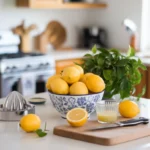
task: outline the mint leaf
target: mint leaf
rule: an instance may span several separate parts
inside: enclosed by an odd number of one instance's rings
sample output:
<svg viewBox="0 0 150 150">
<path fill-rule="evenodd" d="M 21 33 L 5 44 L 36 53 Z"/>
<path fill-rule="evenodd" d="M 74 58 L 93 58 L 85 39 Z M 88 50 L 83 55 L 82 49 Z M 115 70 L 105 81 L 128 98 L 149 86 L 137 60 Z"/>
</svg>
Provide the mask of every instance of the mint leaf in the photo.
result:
<svg viewBox="0 0 150 150">
<path fill-rule="evenodd" d="M 110 80 L 112 76 L 112 70 L 103 70 L 103 76 L 104 76 L 106 80 Z"/>
<path fill-rule="evenodd" d="M 101 52 L 104 56 L 108 56 L 107 57 L 111 55 L 110 51 L 106 50 L 108 49 L 102 48 L 97 48 L 97 50 Z"/>
<path fill-rule="evenodd" d="M 135 51 L 133 47 L 129 46 L 128 53 L 127 51 L 127 56 L 130 57 L 135 56 Z"/>
<path fill-rule="evenodd" d="M 110 49 L 110 52 L 112 52 L 118 55 L 119 55 L 119 51 L 115 49 Z"/>
<path fill-rule="evenodd" d="M 130 61 L 127 59 L 123 59 L 119 60 L 116 64 L 116 66 L 121 66 L 122 67 L 126 65 L 128 65 L 126 64 Z"/>
<path fill-rule="evenodd" d="M 101 66 L 104 64 L 105 59 L 102 55 L 98 55 L 97 59 L 97 63 L 100 67 Z"/>
<path fill-rule="evenodd" d="M 35 131 L 36 133 L 39 137 L 43 137 L 47 135 L 47 133 L 43 131 L 41 130 L 43 129 L 39 129 Z"/>
<path fill-rule="evenodd" d="M 124 67 L 117 67 L 117 77 L 118 79 L 122 79 L 125 75 L 126 71 Z"/>
<path fill-rule="evenodd" d="M 140 64 L 139 68 L 144 69 L 142 70 L 147 70 L 147 67 L 145 65 L 141 64 Z"/>
<path fill-rule="evenodd" d="M 92 55 L 90 54 L 85 54 L 84 57 L 92 57 Z"/>
<path fill-rule="evenodd" d="M 97 52 L 97 48 L 95 44 L 92 49 L 92 52 L 95 54 Z"/>
</svg>

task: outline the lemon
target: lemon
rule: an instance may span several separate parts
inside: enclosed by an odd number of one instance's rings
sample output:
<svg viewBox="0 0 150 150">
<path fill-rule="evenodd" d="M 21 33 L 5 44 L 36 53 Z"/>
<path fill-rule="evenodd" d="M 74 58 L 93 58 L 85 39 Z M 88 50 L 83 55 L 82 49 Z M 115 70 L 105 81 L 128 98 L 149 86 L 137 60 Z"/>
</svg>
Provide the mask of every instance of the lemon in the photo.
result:
<svg viewBox="0 0 150 150">
<path fill-rule="evenodd" d="M 69 87 L 67 83 L 67 82 L 60 78 L 56 78 L 52 80 L 50 84 L 51 89 L 53 93 L 58 94 L 68 94 L 69 92 Z"/>
<path fill-rule="evenodd" d="M 119 111 L 121 115 L 122 116 L 126 118 L 132 118 L 138 115 L 140 111 L 139 107 L 138 107 L 137 103 L 133 102 L 135 101 L 127 100 L 123 100 L 125 101 L 120 102 L 119 107 Z"/>
<path fill-rule="evenodd" d="M 105 84 L 103 80 L 100 76 L 93 74 L 91 74 L 87 76 L 85 82 L 86 85 L 90 91 L 95 93 L 103 91 L 105 88 Z"/>
<path fill-rule="evenodd" d="M 80 82 L 77 82 L 75 83 L 70 86 L 70 90 L 69 91 L 70 95 L 79 95 L 88 94 L 88 89 L 84 83 Z"/>
<path fill-rule="evenodd" d="M 80 72 L 77 68 L 73 67 L 67 67 L 66 69 L 65 67 L 62 73 L 62 79 L 64 79 L 68 84 L 72 84 L 78 81 L 79 81 L 80 77 Z"/>
<path fill-rule="evenodd" d="M 40 119 L 37 115 L 33 114 L 29 114 L 27 115 L 22 117 L 20 121 L 20 126 L 24 131 L 29 132 L 33 132 L 40 128 L 41 124 L 41 120 Z"/>
<path fill-rule="evenodd" d="M 67 113 L 66 117 L 68 122 L 71 126 L 78 127 L 82 126 L 87 122 L 88 118 L 88 114 L 86 110 L 82 108 L 75 108 L 71 110 Z"/>
<path fill-rule="evenodd" d="M 81 82 L 85 83 L 86 79 L 86 77 L 93 74 L 94 73 L 87 73 L 85 74 L 84 74 L 80 80 Z"/>
<path fill-rule="evenodd" d="M 82 67 L 78 65 L 74 65 L 73 67 L 77 68 L 80 72 L 80 79 L 83 77 L 84 73 L 84 71 Z"/>
<path fill-rule="evenodd" d="M 51 90 L 50 84 L 52 80 L 56 78 L 60 78 L 60 75 L 54 75 L 50 77 L 49 77 L 46 83 L 46 87 L 50 92 Z"/>
</svg>

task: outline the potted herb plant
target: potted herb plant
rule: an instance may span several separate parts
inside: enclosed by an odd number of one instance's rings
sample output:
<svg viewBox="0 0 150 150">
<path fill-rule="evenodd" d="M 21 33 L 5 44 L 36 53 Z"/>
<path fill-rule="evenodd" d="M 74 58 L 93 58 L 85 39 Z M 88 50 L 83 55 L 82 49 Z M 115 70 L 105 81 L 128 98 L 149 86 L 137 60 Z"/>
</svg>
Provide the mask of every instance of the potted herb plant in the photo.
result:
<svg viewBox="0 0 150 150">
<path fill-rule="evenodd" d="M 97 48 L 95 45 L 92 49 L 92 54 L 90 53 L 86 54 L 83 59 L 84 59 L 84 64 L 83 62 L 82 66 L 85 72 L 91 72 L 96 74 L 102 77 L 106 84 L 105 95 L 104 93 L 104 98 L 112 98 L 114 95 L 119 94 L 121 99 L 123 99 L 127 97 L 130 97 L 136 91 L 135 86 L 139 84 L 140 83 L 142 79 L 142 75 L 139 69 L 144 70 L 146 70 L 146 68 L 139 58 L 138 59 L 135 55 L 135 50 L 131 47 L 129 47 L 129 49 L 126 55 L 124 55 L 118 50 L 114 49 L 110 49 L 110 50 L 102 48 Z M 141 94 L 140 92 L 138 96 L 137 95 L 137 100 L 139 100 L 142 95 L 144 95 L 146 89 L 144 86 Z"/>
</svg>

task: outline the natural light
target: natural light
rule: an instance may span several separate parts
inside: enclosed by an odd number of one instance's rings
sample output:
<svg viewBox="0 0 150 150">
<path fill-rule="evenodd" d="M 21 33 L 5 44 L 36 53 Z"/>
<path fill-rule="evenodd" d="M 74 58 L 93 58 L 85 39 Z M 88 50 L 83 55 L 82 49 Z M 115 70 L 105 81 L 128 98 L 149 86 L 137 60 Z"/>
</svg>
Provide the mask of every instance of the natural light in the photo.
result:
<svg viewBox="0 0 150 150">
<path fill-rule="evenodd" d="M 149 36 L 150 32 L 150 15 L 149 17 L 150 13 L 150 0 L 143 0 L 142 13 L 142 21 L 141 36 L 141 50 L 144 51 L 150 51 L 150 40 Z"/>
</svg>

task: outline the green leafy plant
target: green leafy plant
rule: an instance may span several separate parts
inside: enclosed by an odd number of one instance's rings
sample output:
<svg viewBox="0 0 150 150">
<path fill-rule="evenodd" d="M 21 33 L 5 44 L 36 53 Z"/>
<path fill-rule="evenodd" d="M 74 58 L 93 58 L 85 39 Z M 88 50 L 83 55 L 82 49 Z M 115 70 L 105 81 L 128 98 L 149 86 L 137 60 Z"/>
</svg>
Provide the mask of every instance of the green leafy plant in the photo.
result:
<svg viewBox="0 0 150 150">
<path fill-rule="evenodd" d="M 135 50 L 131 47 L 129 47 L 129 49 L 126 55 L 121 54 L 119 50 L 115 49 L 110 49 L 110 50 L 102 48 L 97 48 L 95 45 L 92 49 L 92 54 L 89 53 L 85 55 L 83 59 L 85 61 L 82 65 L 83 68 L 85 72 L 91 72 L 96 74 L 102 77 L 105 82 L 106 86 L 104 97 L 107 98 L 112 98 L 113 95 L 120 94 L 121 99 L 123 99 L 132 95 L 136 91 L 135 86 L 139 84 L 141 82 L 142 76 L 140 69 L 142 70 L 146 70 L 146 66 L 142 63 L 140 59 L 135 56 Z M 142 93 L 141 92 L 138 96 L 138 100 L 144 94 L 146 90 L 144 86 Z"/>
</svg>

